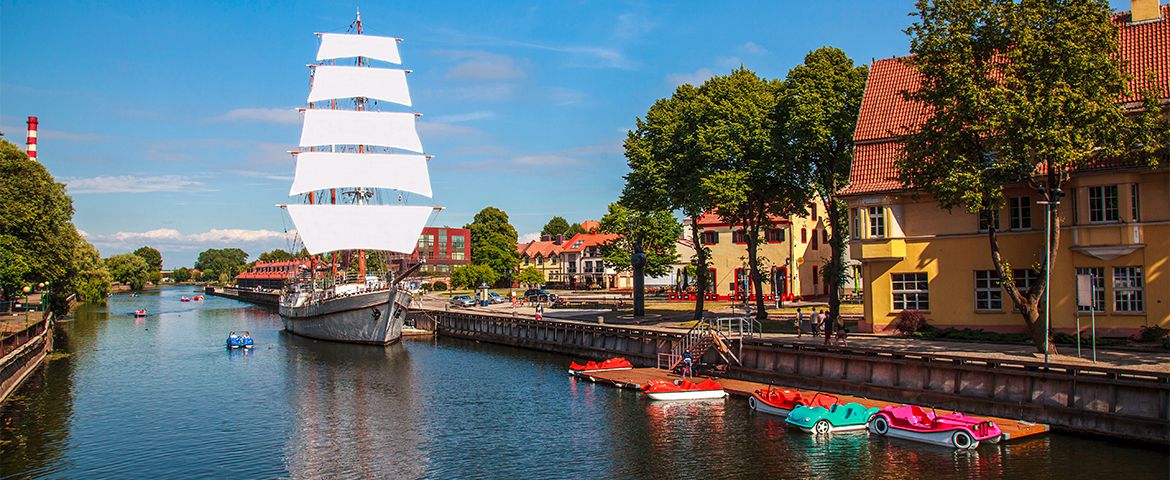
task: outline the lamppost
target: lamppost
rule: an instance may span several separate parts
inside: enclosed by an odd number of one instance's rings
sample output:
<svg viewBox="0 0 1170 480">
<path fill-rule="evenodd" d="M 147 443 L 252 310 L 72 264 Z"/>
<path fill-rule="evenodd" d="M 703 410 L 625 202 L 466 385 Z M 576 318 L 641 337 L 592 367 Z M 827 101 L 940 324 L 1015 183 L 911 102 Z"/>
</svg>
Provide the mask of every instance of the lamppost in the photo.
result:
<svg viewBox="0 0 1170 480">
<path fill-rule="evenodd" d="M 25 322 L 26 328 L 28 323 L 28 315 L 29 309 L 28 300 L 28 296 L 32 289 L 30 285 L 22 287 L 22 292 L 24 295 L 24 300 L 25 316 Z"/>
<path fill-rule="evenodd" d="M 1052 223 L 1053 211 L 1059 207 L 1060 199 L 1064 194 L 1063 190 L 1057 188 L 1049 193 L 1046 187 L 1041 187 L 1038 192 L 1047 199 L 1036 203 L 1044 205 L 1046 209 L 1045 218 L 1046 222 L 1045 235 L 1045 258 L 1044 263 L 1045 267 L 1044 314 L 1044 362 L 1047 367 L 1049 360 L 1049 353 L 1051 320 L 1050 305 L 1051 277 L 1051 254 L 1053 222 Z"/>
</svg>

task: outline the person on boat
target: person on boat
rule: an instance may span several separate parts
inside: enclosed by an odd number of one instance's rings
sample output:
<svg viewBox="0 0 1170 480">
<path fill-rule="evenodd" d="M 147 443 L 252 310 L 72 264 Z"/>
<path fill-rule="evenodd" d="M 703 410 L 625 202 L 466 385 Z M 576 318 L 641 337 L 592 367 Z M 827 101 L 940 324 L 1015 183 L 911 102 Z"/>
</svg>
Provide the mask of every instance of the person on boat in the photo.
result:
<svg viewBox="0 0 1170 480">
<path fill-rule="evenodd" d="M 688 351 L 683 353 L 683 362 L 684 366 L 683 373 L 683 378 L 693 378 L 693 358 L 691 352 Z"/>
</svg>

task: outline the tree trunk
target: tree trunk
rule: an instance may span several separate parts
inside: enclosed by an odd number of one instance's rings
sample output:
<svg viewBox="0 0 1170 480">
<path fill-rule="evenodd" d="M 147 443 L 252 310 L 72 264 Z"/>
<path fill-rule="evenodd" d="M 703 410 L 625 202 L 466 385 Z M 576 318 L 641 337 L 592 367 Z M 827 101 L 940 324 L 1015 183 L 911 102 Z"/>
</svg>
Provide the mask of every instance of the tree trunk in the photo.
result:
<svg viewBox="0 0 1170 480">
<path fill-rule="evenodd" d="M 829 287 L 829 316 L 836 320 L 836 327 L 841 329 L 842 325 L 840 317 L 840 291 L 841 281 L 844 269 L 843 261 L 845 244 L 845 227 L 843 217 L 845 207 L 842 202 L 831 194 L 826 202 L 829 224 L 831 230 L 829 239 L 831 254 L 831 259 L 826 274 L 825 282 Z"/>
<path fill-rule="evenodd" d="M 766 320 L 768 316 L 766 311 L 762 291 L 762 279 L 758 270 L 758 236 L 760 224 L 758 217 L 756 221 L 750 222 L 746 225 L 745 231 L 747 243 L 750 278 L 751 283 L 756 295 L 756 319 L 761 321 Z M 745 292 L 749 297 L 751 292 Z M 763 217 L 767 217 L 766 213 Z"/>
<path fill-rule="evenodd" d="M 691 234 L 697 258 L 696 273 L 696 300 L 693 320 L 699 320 L 703 318 L 704 306 L 704 297 L 706 292 L 708 271 L 707 264 L 706 253 L 701 242 L 699 226 L 697 224 L 698 220 L 698 216 L 691 216 Z"/>
<path fill-rule="evenodd" d="M 1056 354 L 1057 350 L 1050 337 L 1045 335 L 1045 329 L 1040 314 L 1040 303 L 1047 285 L 1045 281 L 1045 273 L 1043 269 L 1039 272 L 1037 282 L 1031 286 L 1027 292 L 1021 292 L 1015 283 L 1011 265 L 1003 260 L 998 241 L 996 222 L 991 222 L 988 231 L 988 235 L 993 263 L 1001 279 L 1012 278 L 1013 282 L 1003 282 L 1003 288 L 1016 306 L 1015 310 L 1020 314 L 1026 326 L 1029 336 L 1038 352 L 1044 352 L 1046 342 L 1049 354 Z M 1054 223 L 1053 227 L 1054 239 L 1051 247 L 1055 249 L 1059 235 L 1059 226 Z"/>
</svg>

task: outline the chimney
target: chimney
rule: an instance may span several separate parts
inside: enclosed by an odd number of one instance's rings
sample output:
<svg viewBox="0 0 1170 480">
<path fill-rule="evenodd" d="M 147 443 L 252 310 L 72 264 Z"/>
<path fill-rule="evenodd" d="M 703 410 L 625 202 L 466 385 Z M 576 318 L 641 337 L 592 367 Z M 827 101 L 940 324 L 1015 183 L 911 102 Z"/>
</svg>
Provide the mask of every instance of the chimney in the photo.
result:
<svg viewBox="0 0 1170 480">
<path fill-rule="evenodd" d="M 38 120 L 36 116 L 29 116 L 27 120 L 27 153 L 30 159 L 37 160 L 37 132 Z"/>
<path fill-rule="evenodd" d="M 546 234 L 542 234 L 540 237 L 540 241 L 543 242 L 549 241 L 551 240 L 551 236 Z"/>
<path fill-rule="evenodd" d="M 1131 0 L 1131 23 L 1139 23 L 1159 20 L 1161 15 L 1161 9 L 1159 4 L 1159 0 Z"/>
<path fill-rule="evenodd" d="M 564 235 L 563 233 L 561 234 L 557 234 L 556 239 L 554 245 L 559 245 L 563 243 L 564 241 Z"/>
</svg>

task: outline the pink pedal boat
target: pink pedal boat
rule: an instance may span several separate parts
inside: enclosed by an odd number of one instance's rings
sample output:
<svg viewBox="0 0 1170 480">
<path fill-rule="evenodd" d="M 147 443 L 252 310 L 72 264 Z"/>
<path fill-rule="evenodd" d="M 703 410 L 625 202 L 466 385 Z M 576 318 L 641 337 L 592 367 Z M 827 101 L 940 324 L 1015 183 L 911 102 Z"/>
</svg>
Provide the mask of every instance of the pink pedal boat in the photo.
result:
<svg viewBox="0 0 1170 480">
<path fill-rule="evenodd" d="M 1002 432 L 992 421 L 973 418 L 957 413 L 939 415 L 915 405 L 887 406 L 871 417 L 868 423 L 868 429 L 876 434 L 958 449 L 976 449 L 982 441 L 997 443 L 1002 437 Z"/>
</svg>

